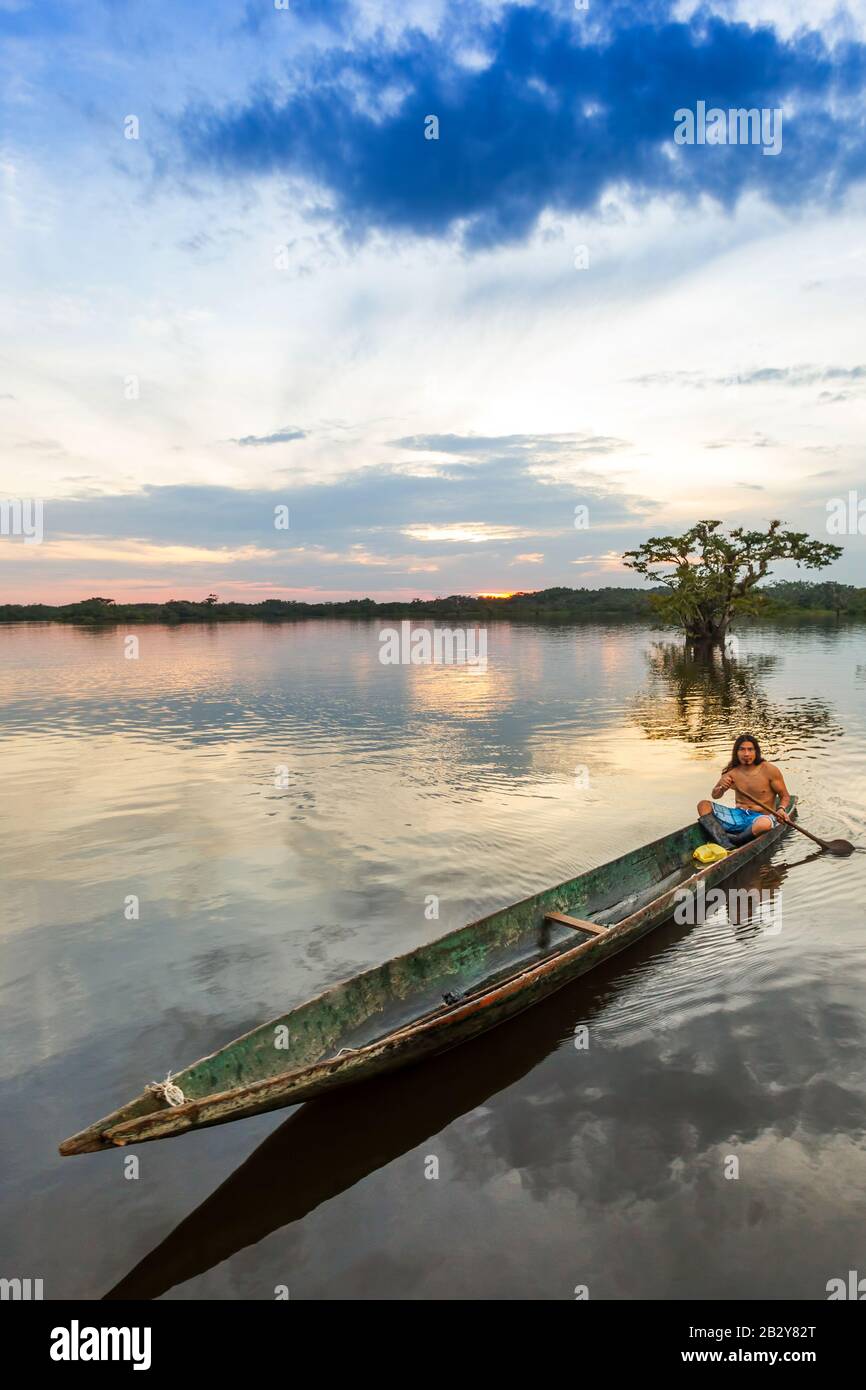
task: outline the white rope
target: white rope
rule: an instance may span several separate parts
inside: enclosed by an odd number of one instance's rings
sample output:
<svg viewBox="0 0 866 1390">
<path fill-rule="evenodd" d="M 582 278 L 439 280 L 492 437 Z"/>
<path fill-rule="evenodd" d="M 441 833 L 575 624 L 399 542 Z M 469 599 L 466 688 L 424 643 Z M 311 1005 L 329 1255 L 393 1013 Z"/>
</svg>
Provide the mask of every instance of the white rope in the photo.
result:
<svg viewBox="0 0 866 1390">
<path fill-rule="evenodd" d="M 181 1088 L 172 1082 L 172 1075 L 170 1071 L 163 1082 L 158 1082 L 149 1083 L 145 1088 L 145 1092 L 153 1095 L 172 1107 L 180 1106 L 186 1103 L 186 1099 Z"/>
</svg>

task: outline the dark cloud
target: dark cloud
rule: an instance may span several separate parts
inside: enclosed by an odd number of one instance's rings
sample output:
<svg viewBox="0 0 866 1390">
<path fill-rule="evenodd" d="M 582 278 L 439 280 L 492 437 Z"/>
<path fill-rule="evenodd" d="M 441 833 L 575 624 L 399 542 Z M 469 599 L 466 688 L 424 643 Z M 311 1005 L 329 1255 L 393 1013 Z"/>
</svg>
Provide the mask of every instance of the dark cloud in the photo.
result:
<svg viewBox="0 0 866 1390">
<path fill-rule="evenodd" d="M 544 538 L 545 552 L 557 537 L 566 538 L 569 557 L 574 555 L 574 541 L 587 533 L 574 532 L 574 506 L 587 505 L 592 528 L 637 527 L 654 504 L 650 498 L 622 492 L 595 472 L 578 472 L 566 483 L 536 476 L 537 457 L 511 458 L 505 455 L 454 465 L 450 475 L 419 476 L 386 468 L 365 468 L 331 483 L 298 485 L 287 479 L 284 486 L 269 490 L 243 490 L 217 486 L 148 486 L 136 494 L 52 500 L 51 533 L 133 539 L 215 547 L 251 544 L 265 546 L 320 545 L 340 552 L 360 543 L 372 553 L 425 552 L 431 543 L 406 534 L 408 528 L 478 524 L 521 532 L 512 540 L 481 541 L 480 546 L 495 545 L 508 554 L 541 548 L 532 537 Z M 274 531 L 274 507 L 289 506 L 290 530 Z"/>
<path fill-rule="evenodd" d="M 620 491 L 597 472 L 577 469 L 567 483 L 539 475 L 537 454 L 515 458 L 506 455 L 454 462 L 452 475 L 419 476 L 389 468 L 369 468 L 331 482 L 252 490 L 197 485 L 149 486 L 134 494 L 86 495 L 80 485 L 71 496 L 51 500 L 47 542 L 69 537 L 201 547 L 213 553 L 210 562 L 182 568 L 184 591 L 231 582 L 298 586 L 357 593 L 407 589 L 449 593 L 470 591 L 514 578 L 525 585 L 524 568 L 534 584 L 576 582 L 572 562 L 590 548 L 594 556 L 620 552 L 641 542 L 654 501 Z M 93 583 L 94 565 L 104 580 L 130 578 L 136 560 L 119 557 L 102 561 L 88 558 L 52 561 L 52 574 Z M 590 530 L 575 529 L 575 506 L 587 506 Z M 275 528 L 275 507 L 289 506 L 289 530 Z M 530 566 L 518 556 L 542 552 L 545 566 Z M 250 546 L 250 555 L 221 560 L 219 551 L 235 552 Z M 44 556 L 32 560 L 34 580 L 44 575 Z M 31 557 L 16 556 L 18 581 Z M 482 539 L 467 539 L 465 528 L 478 527 Z M 137 570 L 143 582 L 155 574 L 152 568 Z"/>
<path fill-rule="evenodd" d="M 772 29 L 707 16 L 677 23 L 673 4 L 618 5 L 589 24 L 572 6 L 521 6 L 492 15 L 473 8 L 468 34 L 457 6 L 441 41 L 408 29 L 399 44 L 333 47 L 293 84 L 289 95 L 264 81 L 240 105 L 190 105 L 179 128 L 185 165 L 228 176 L 280 173 L 307 181 L 327 192 L 329 211 L 348 235 L 360 240 L 372 228 L 441 238 L 456 232 L 467 247 L 481 248 L 526 237 L 543 208 L 577 212 L 596 209 L 605 191 L 617 185 L 639 198 L 661 193 L 695 201 L 708 193 L 729 207 L 747 190 L 758 189 L 780 205 L 833 200 L 866 173 L 866 155 L 860 101 L 866 70 L 866 46 L 851 41 L 828 47 L 814 31 L 803 30 L 785 41 Z M 700 101 L 723 108 L 787 108 L 781 153 L 767 159 L 759 146 L 674 145 L 674 112 Z M 458 56 L 468 39 L 491 60 L 481 71 L 461 64 Z M 439 122 L 439 139 L 424 139 L 425 120 L 433 115 Z"/>
</svg>

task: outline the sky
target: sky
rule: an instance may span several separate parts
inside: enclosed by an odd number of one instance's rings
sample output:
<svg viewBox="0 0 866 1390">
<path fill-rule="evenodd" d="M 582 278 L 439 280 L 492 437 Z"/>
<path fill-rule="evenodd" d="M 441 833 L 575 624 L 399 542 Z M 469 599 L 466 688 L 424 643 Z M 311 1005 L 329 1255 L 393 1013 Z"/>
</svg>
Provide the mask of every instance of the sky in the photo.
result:
<svg viewBox="0 0 866 1390">
<path fill-rule="evenodd" d="M 776 575 L 866 583 L 864 424 L 866 393 L 866 4 L 818 0 L 542 0 L 61 0 L 0 0 L 0 498 L 42 501 L 42 543 L 0 534 L 0 602 L 193 598 L 399 598 L 642 582 L 621 563 L 622 551 L 705 518 L 758 528 L 775 517 L 845 549 L 826 576 L 780 566 Z M 782 144 L 678 143 L 676 111 L 775 111 Z M 827 534 L 828 507 L 849 499 L 849 535 Z"/>
</svg>

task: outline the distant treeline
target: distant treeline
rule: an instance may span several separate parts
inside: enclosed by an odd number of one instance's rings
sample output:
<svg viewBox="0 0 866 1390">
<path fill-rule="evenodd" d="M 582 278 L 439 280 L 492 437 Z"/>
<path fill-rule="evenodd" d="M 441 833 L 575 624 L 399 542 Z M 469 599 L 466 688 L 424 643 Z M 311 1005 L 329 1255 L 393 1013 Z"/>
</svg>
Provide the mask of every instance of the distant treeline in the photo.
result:
<svg viewBox="0 0 866 1390">
<path fill-rule="evenodd" d="M 270 598 L 258 603 L 221 602 L 212 594 L 202 601 L 176 599 L 163 603 L 116 603 L 109 598 L 95 597 L 62 606 L 0 604 L 0 622 L 43 620 L 74 623 L 105 623 L 278 620 L 312 617 L 450 619 L 597 618 L 649 619 L 655 615 L 650 596 L 661 589 L 610 587 L 591 589 L 556 587 L 534 592 L 517 593 L 500 598 L 461 595 L 405 602 L 379 602 L 369 599 L 314 603 Z M 866 589 L 832 582 L 785 581 L 763 586 L 760 592 L 764 601 L 763 612 L 766 617 L 805 615 L 866 616 Z"/>
</svg>

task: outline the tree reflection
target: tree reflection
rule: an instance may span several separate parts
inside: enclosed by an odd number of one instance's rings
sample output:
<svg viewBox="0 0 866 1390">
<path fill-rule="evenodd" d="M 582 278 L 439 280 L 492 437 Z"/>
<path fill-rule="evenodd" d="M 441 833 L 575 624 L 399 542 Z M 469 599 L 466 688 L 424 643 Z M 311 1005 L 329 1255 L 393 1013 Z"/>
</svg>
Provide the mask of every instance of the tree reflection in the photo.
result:
<svg viewBox="0 0 866 1390">
<path fill-rule="evenodd" d="M 650 739 L 678 738 L 712 752 L 727 747 L 737 734 L 747 729 L 766 743 L 771 757 L 791 752 L 800 741 L 841 737 L 843 729 L 835 717 L 833 706 L 822 698 L 775 700 L 764 689 L 764 679 L 778 665 L 779 657 L 758 653 L 735 661 L 720 650 L 698 657 L 678 642 L 656 642 L 646 655 L 651 679 L 632 701 L 631 714 Z"/>
</svg>

